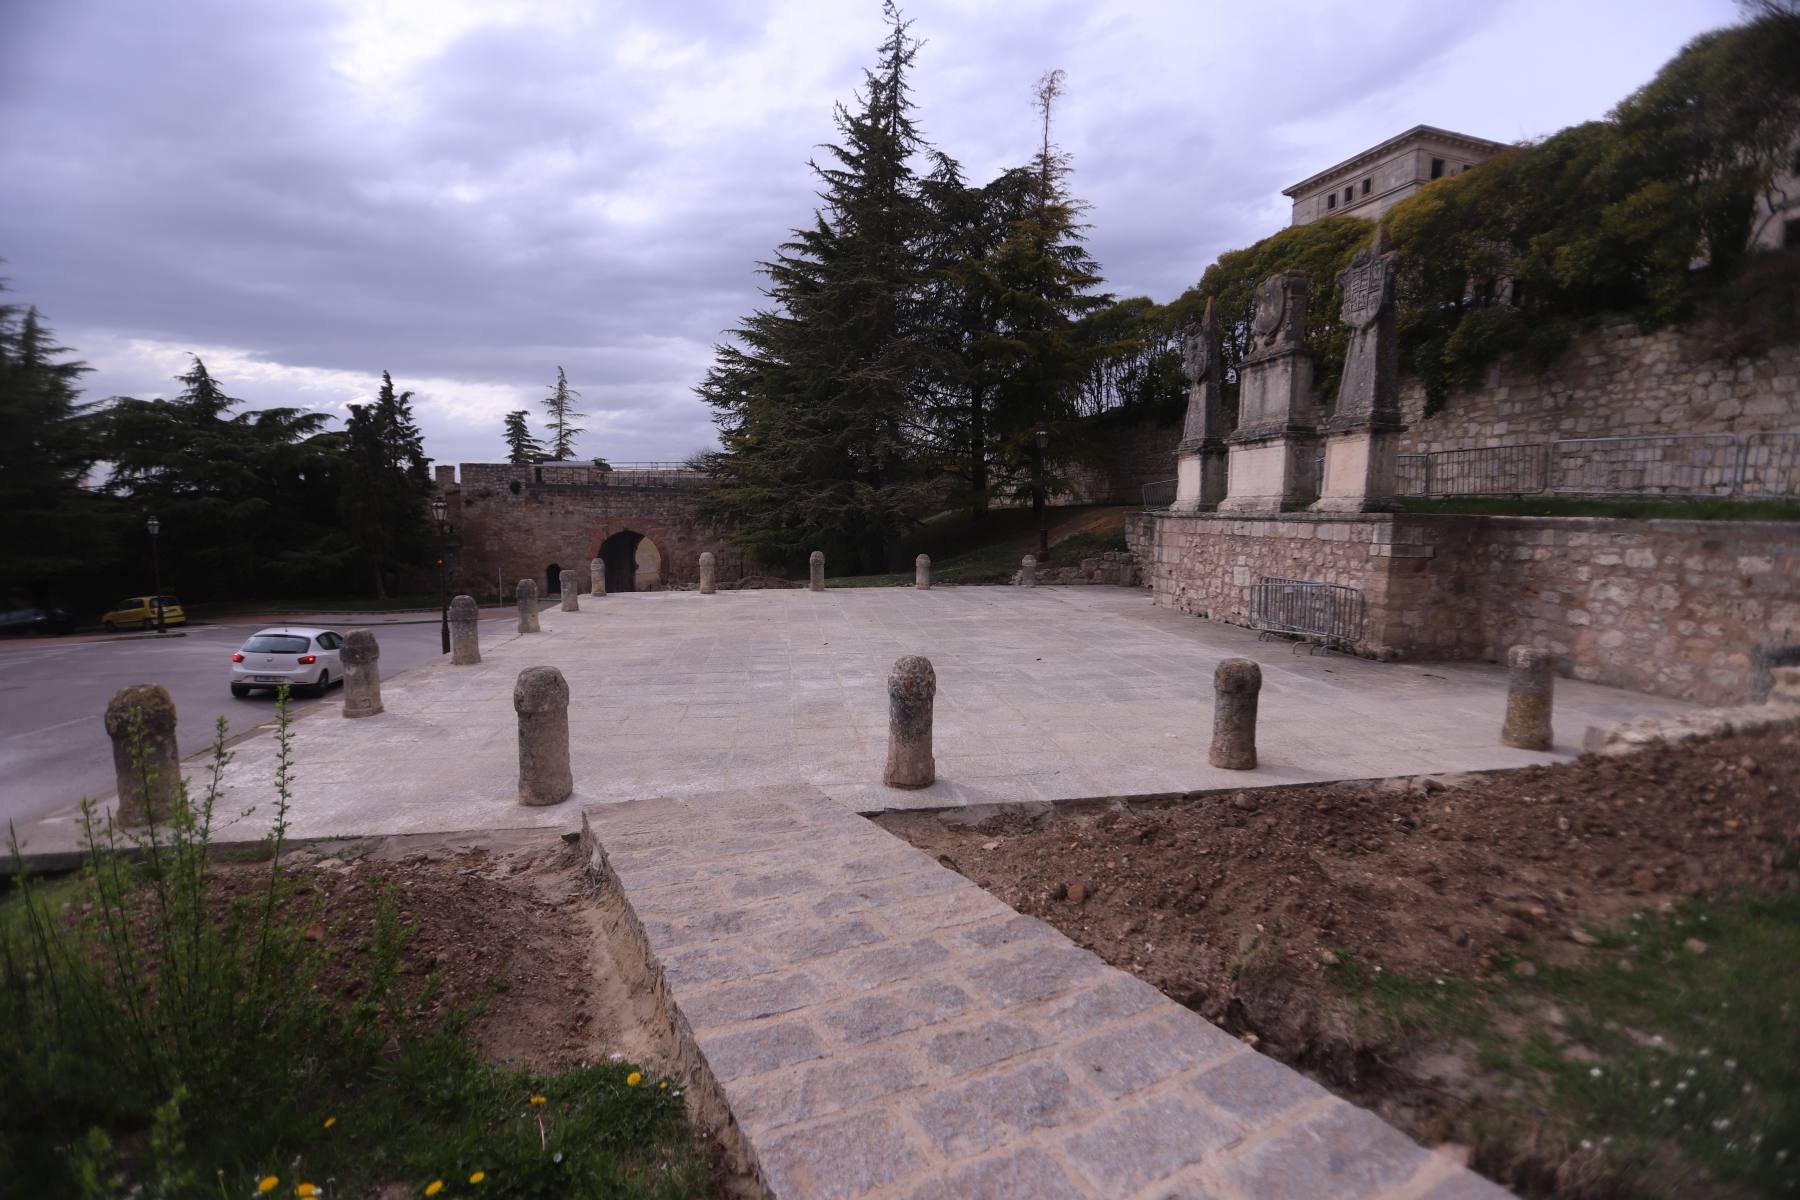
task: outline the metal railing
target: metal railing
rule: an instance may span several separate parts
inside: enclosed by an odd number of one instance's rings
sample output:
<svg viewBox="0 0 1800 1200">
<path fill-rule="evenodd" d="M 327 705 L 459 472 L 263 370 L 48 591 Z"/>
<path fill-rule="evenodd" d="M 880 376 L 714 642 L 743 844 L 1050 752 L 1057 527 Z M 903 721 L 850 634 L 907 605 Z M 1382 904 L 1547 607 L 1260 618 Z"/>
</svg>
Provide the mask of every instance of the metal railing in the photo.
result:
<svg viewBox="0 0 1800 1200">
<path fill-rule="evenodd" d="M 1745 434 L 1679 434 L 1561 439 L 1549 442 L 1461 449 L 1397 456 L 1398 494 L 1405 496 L 1612 495 L 1705 498 L 1800 496 L 1800 431 Z"/>
<path fill-rule="evenodd" d="M 1275 577 L 1262 577 L 1251 589 L 1250 625 L 1266 634 L 1283 634 L 1315 639 L 1328 647 L 1345 647 L 1362 638 L 1365 604 L 1361 591 L 1347 586 Z"/>
<path fill-rule="evenodd" d="M 1144 511 L 1163 511 L 1169 509 L 1174 502 L 1177 494 L 1177 480 L 1172 479 L 1145 484 L 1142 489 L 1143 505 Z"/>
</svg>

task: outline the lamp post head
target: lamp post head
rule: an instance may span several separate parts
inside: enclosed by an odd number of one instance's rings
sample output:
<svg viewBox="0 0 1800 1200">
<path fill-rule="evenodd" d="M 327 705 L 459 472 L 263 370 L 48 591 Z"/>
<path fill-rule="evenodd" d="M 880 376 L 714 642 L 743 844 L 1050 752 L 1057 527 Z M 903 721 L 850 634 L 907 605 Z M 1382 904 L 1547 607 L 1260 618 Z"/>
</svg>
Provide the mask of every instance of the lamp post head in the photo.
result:
<svg viewBox="0 0 1800 1200">
<path fill-rule="evenodd" d="M 433 518 L 440 525 L 444 523 L 447 513 L 447 502 L 441 497 L 436 497 L 430 501 L 430 507 Z"/>
<path fill-rule="evenodd" d="M 152 515 L 147 521 L 146 525 L 147 531 L 150 537 L 155 538 L 159 536 L 161 525 L 159 519 Z"/>
<path fill-rule="evenodd" d="M 1046 427 L 1040 426 L 1035 430 L 1035 441 L 1037 448 L 1041 450 L 1047 447 L 1049 439 L 1049 432 Z"/>
</svg>

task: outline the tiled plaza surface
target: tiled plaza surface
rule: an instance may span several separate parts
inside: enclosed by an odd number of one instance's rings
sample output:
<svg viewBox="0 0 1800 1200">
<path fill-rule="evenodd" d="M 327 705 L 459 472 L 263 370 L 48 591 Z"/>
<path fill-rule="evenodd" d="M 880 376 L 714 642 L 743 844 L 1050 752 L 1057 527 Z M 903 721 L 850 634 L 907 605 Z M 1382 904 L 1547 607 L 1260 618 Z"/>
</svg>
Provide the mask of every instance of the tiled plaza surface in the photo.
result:
<svg viewBox="0 0 1800 1200">
<path fill-rule="evenodd" d="M 1507 1194 L 1210 1025 L 1207 1021 L 999 900 L 811 788 L 790 786 L 592 807 L 585 812 L 585 837 L 605 886 L 619 889 L 677 1035 L 698 1059 L 692 1086 L 713 1089 L 731 1113 L 759 1178 L 775 1198 L 920 1200 L 1210 1197 L 1219 1200 L 1486 1200 Z"/>
<path fill-rule="evenodd" d="M 1506 679 L 1503 667 L 1462 664 L 1380 664 L 1338 655 L 1310 655 L 1244 630 L 1154 608 L 1142 590 L 1101 587 L 804 590 L 581 596 L 579 612 L 543 611 L 542 633 L 489 640 L 479 666 L 429 665 L 386 682 L 384 714 L 346 721 L 327 705 L 293 726 L 292 836 L 325 836 L 454 831 L 539 825 L 574 829 L 583 805 L 774 784 L 807 784 L 855 811 L 1161 794 L 1223 788 L 1519 766 L 1573 756 L 1586 726 L 1690 710 L 1688 704 L 1565 680 L 1556 681 L 1557 753 L 1540 755 L 1498 745 Z M 555 665 L 568 679 L 575 797 L 552 808 L 519 806 L 513 683 L 524 666 Z M 897 656 L 927 655 L 938 673 L 935 738 L 939 783 L 905 793 L 879 785 L 887 738 L 886 676 Z M 1257 770 L 1228 772 L 1207 765 L 1214 667 L 1231 655 L 1257 659 L 1263 670 Z M 257 837 L 271 820 L 276 747 L 265 732 L 236 744 L 221 804 L 222 838 Z M 70 812 L 22 830 L 29 852 L 69 849 L 77 837 Z"/>
</svg>

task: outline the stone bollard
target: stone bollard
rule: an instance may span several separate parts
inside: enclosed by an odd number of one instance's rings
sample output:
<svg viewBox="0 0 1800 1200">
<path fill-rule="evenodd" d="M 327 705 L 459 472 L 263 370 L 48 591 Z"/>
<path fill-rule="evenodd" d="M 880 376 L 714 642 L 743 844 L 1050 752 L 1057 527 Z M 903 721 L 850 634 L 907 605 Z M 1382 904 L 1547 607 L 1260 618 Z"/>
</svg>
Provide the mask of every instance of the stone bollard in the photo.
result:
<svg viewBox="0 0 1800 1200">
<path fill-rule="evenodd" d="M 456 665 L 473 665 L 481 662 L 478 627 L 479 613 L 478 604 L 472 596 L 460 595 L 452 600 L 449 612 L 451 639 L 451 664 Z"/>
<path fill-rule="evenodd" d="M 516 596 L 518 615 L 517 633 L 521 634 L 541 632 L 537 601 L 537 590 L 534 581 L 530 579 L 520 579 L 516 588 Z"/>
<path fill-rule="evenodd" d="M 554 667 L 539 666 L 523 669 L 516 682 L 513 699 L 518 718 L 519 771 L 519 797 L 522 804 L 530 806 L 556 805 L 569 797 L 573 791 L 568 718 L 569 688 L 561 672 Z"/>
<path fill-rule="evenodd" d="M 1020 585 L 1026 587 L 1035 587 L 1037 559 L 1033 556 L 1027 555 L 1021 561 L 1019 575 Z"/>
<path fill-rule="evenodd" d="M 888 679 L 890 706 L 890 739 L 883 780 L 886 785 L 899 788 L 923 788 L 935 782 L 935 768 L 932 736 L 933 708 L 936 684 L 934 668 L 926 657 L 908 655 L 898 659 Z"/>
<path fill-rule="evenodd" d="M 704 595 L 715 594 L 717 589 L 716 572 L 716 558 L 712 552 L 703 552 L 699 557 L 699 592 Z"/>
<path fill-rule="evenodd" d="M 559 575 L 560 591 L 560 611 L 569 612 L 579 612 L 576 573 L 572 570 L 562 570 Z"/>
<path fill-rule="evenodd" d="M 597 558 L 590 563 L 590 594 L 597 597 L 606 596 L 605 573 L 604 560 Z"/>
<path fill-rule="evenodd" d="M 358 629 L 349 633 L 340 652 L 340 659 L 344 669 L 342 715 L 347 718 L 372 716 L 383 712 L 378 661 L 380 652 L 378 642 L 371 631 Z"/>
<path fill-rule="evenodd" d="M 1503 745 L 1528 750 L 1550 750 L 1553 745 L 1552 723 L 1553 683 L 1552 660 L 1549 652 L 1525 646 L 1513 646 L 1507 654 L 1509 673 L 1507 703 L 1501 738 Z"/>
<path fill-rule="evenodd" d="M 1222 661 L 1214 672 L 1215 708 L 1213 736 L 1208 762 L 1215 767 L 1238 770 L 1254 769 L 1257 765 L 1256 742 L 1256 726 L 1261 677 L 1260 667 L 1253 660 L 1235 658 Z"/>
<path fill-rule="evenodd" d="M 932 587 L 931 574 L 931 560 L 929 556 L 921 553 L 915 558 L 915 580 L 914 585 L 915 589 L 928 590 Z"/>
<path fill-rule="evenodd" d="M 181 799 L 181 780 L 176 735 L 177 712 L 166 689 L 154 683 L 125 687 L 114 694 L 105 712 L 104 725 L 112 743 L 118 798 L 117 823 L 129 826 L 170 819 Z M 134 762 L 132 731 L 134 713 L 141 717 L 142 741 L 140 757 Z"/>
<path fill-rule="evenodd" d="M 824 556 L 822 551 L 814 550 L 809 557 L 809 591 L 824 591 Z"/>
</svg>

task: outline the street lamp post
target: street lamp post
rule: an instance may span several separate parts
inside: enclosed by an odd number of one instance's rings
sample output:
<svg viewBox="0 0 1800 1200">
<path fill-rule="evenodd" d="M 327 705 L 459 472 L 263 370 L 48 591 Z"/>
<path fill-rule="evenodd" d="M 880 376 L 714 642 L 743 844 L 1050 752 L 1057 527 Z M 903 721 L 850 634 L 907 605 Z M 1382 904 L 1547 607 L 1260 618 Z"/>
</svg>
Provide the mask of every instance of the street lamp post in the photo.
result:
<svg viewBox="0 0 1800 1200">
<path fill-rule="evenodd" d="M 430 506 L 435 525 L 437 538 L 437 563 L 440 586 L 441 616 L 440 623 L 441 653 L 448 654 L 450 650 L 450 637 L 447 618 L 449 601 L 447 586 L 447 566 L 445 558 L 444 539 L 448 505 L 442 495 L 431 499 Z"/>
<path fill-rule="evenodd" d="M 151 600 L 155 608 L 157 634 L 166 634 L 166 626 L 160 577 L 159 535 L 161 526 L 158 518 L 153 515 L 147 520 L 146 526 L 152 545 L 154 595 Z"/>
<path fill-rule="evenodd" d="M 1048 559 L 1047 523 L 1046 516 L 1046 495 L 1044 475 L 1044 459 L 1049 439 L 1049 430 L 1039 425 L 1034 434 L 1034 465 L 1035 485 L 1033 498 L 1038 527 L 1038 563 L 1045 563 Z"/>
</svg>

